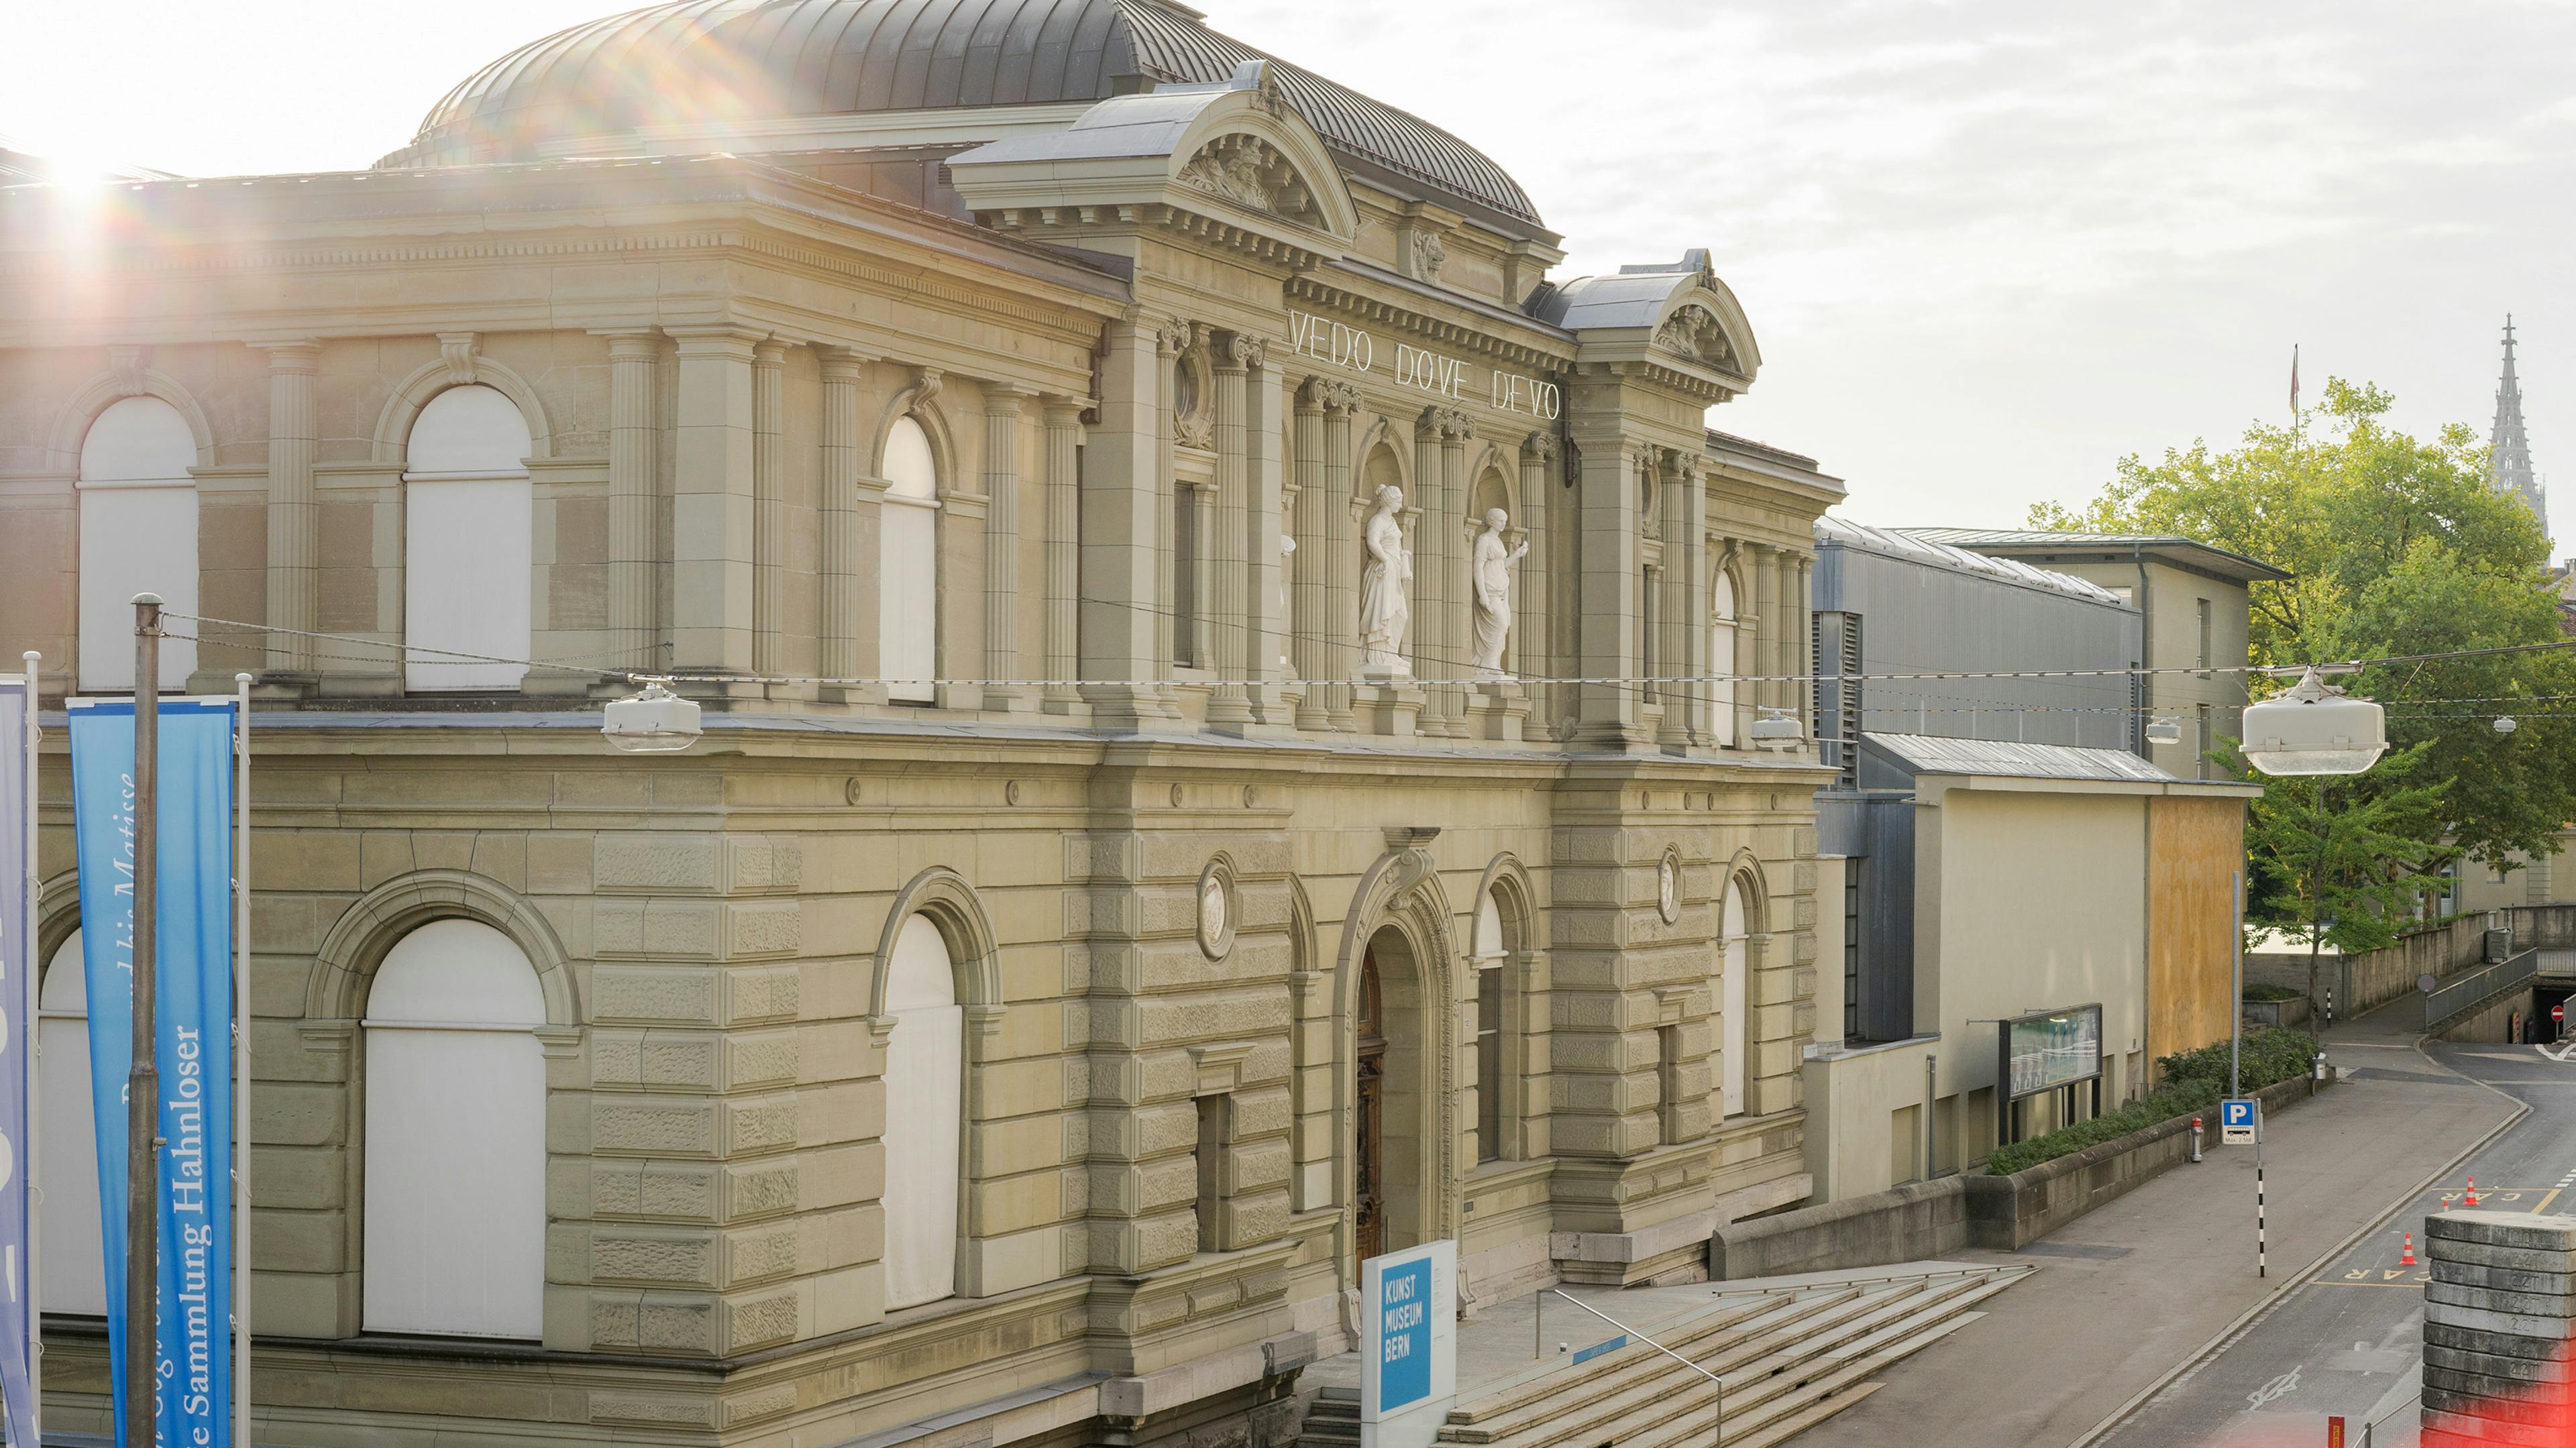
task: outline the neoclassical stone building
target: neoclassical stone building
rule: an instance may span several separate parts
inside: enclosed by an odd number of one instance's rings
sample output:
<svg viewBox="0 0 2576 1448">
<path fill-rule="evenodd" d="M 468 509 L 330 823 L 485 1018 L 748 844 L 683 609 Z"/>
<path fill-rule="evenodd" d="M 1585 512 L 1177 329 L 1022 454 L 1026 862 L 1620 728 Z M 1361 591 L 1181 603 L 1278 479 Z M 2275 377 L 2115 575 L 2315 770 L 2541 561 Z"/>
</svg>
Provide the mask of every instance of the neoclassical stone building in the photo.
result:
<svg viewBox="0 0 2576 1448">
<path fill-rule="evenodd" d="M 47 695 L 131 689 L 130 594 L 171 600 L 166 686 L 218 691 L 253 670 L 257 1423 L 263 1443 L 832 1444 L 936 1420 L 985 1442 L 1277 1441 L 1302 1364 L 1346 1349 L 1361 1255 L 1453 1236 L 1469 1309 L 1547 1282 L 1688 1279 L 1715 1224 L 1804 1200 L 1799 1062 L 1812 1022 L 1815 764 L 1804 723 L 1810 521 L 1841 494 L 1808 460 L 1707 431 L 1704 416 L 1756 380 L 1754 332 L 1704 255 L 1558 281 L 1559 242 L 1512 179 L 1457 137 L 1232 41 L 1162 0 L 686 0 L 541 39 L 458 86 L 406 147 L 365 172 L 0 189 L 0 656 L 43 650 Z M 49 1423 L 97 1429 L 106 1379 L 80 1121 L 48 1115 Z M 78 1079 L 81 1029 L 67 781 L 57 743 L 45 776 L 46 1073 Z M 595 711 L 649 673 L 705 704 L 705 738 L 677 755 L 610 752 Z"/>
</svg>

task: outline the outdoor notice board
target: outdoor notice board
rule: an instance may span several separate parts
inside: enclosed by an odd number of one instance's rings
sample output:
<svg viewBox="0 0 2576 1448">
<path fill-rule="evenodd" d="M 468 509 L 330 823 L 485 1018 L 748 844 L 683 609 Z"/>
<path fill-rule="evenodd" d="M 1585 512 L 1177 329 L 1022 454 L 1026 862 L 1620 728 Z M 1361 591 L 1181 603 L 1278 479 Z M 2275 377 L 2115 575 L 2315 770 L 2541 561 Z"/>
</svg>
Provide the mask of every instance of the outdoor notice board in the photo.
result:
<svg viewBox="0 0 2576 1448">
<path fill-rule="evenodd" d="M 1456 1305 L 1456 1243 L 1445 1239 L 1365 1260 L 1362 1264 L 1361 1435 L 1367 1448 L 1424 1448 L 1433 1443 L 1455 1397 Z"/>
<path fill-rule="evenodd" d="M 2008 1018 L 1998 1023 L 2006 1101 L 2016 1100 L 2101 1076 L 2102 1070 L 2102 1007 L 2095 1003 L 2059 1011 Z"/>
</svg>

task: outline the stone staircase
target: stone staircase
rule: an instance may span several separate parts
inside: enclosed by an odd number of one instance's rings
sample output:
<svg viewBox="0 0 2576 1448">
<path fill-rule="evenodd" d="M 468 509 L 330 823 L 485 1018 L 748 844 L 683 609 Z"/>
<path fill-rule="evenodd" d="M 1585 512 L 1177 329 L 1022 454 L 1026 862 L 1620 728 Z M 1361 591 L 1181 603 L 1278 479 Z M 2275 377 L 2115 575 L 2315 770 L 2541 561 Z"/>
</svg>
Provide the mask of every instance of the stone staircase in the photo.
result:
<svg viewBox="0 0 2576 1448">
<path fill-rule="evenodd" d="M 1938 1274 L 1797 1286 L 1722 1299 L 1697 1315 L 1648 1327 L 1658 1342 L 1721 1378 L 1721 1387 L 1640 1341 L 1583 1363 L 1542 1370 L 1463 1390 L 1437 1435 L 1441 1443 L 1517 1448 L 1769 1448 L 1875 1392 L 1873 1374 L 1981 1316 L 1972 1306 L 2026 1276 L 2030 1268 L 1964 1268 Z M 1315 1401 L 1299 1438 L 1300 1448 L 1337 1448 L 1360 1443 L 1358 1393 L 1348 1387 L 1326 1386 Z M 1627 1321 L 1614 1295 L 1592 1300 Z M 1616 1336 L 1615 1329 L 1594 1321 L 1600 1336 Z"/>
</svg>

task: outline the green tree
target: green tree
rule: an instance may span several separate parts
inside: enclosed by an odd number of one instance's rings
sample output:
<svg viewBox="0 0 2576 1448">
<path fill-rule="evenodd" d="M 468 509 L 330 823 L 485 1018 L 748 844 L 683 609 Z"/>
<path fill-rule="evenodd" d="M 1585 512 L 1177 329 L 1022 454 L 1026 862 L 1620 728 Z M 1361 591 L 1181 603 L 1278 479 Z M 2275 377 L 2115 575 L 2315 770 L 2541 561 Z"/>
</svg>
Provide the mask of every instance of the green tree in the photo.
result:
<svg viewBox="0 0 2576 1448">
<path fill-rule="evenodd" d="M 2346 953 L 2376 949 L 2392 943 L 2420 893 L 2441 883 L 2425 871 L 2439 851 L 2426 840 L 2436 832 L 2442 788 L 2432 784 L 2358 791 L 2353 783 L 2321 777 L 2265 777 L 2247 774 L 2266 786 L 2249 811 L 2246 839 L 2250 866 L 2248 918 L 2277 926 L 2309 945 L 2309 997 L 2317 1005 L 2319 947 L 2327 943 Z M 2416 773 L 2430 745 L 2421 744 L 2382 761 L 2400 778 Z"/>
<path fill-rule="evenodd" d="M 2279 565 L 2294 577 L 2252 585 L 2251 663 L 2266 665 L 2502 647 L 2561 640 L 2557 614 L 2542 573 L 2548 542 L 2537 519 L 2489 483 L 2487 451 L 2464 425 L 2449 425 L 2428 442 L 2388 427 L 2389 394 L 2339 379 L 2328 382 L 2323 403 L 2287 426 L 2252 425 L 2238 448 L 2220 453 L 2201 441 L 2151 464 L 2132 454 L 2097 498 L 2075 510 L 2045 503 L 2031 510 L 2032 527 L 2182 534 Z M 2347 686 L 2386 705 L 2393 755 L 2369 775 L 2331 792 L 2339 810 L 2387 796 L 2433 790 L 2429 810 L 2393 812 L 2387 822 L 2412 821 L 2423 870 L 2461 855 L 2496 864 L 2515 851 L 2538 855 L 2576 811 L 2576 733 L 2565 700 L 2576 699 L 2576 660 L 2563 651 L 2371 667 Z M 2494 716 L 2510 712 L 2521 726 L 2509 735 L 2493 729 Z M 2288 684 L 2256 680 L 2257 696 Z"/>
</svg>

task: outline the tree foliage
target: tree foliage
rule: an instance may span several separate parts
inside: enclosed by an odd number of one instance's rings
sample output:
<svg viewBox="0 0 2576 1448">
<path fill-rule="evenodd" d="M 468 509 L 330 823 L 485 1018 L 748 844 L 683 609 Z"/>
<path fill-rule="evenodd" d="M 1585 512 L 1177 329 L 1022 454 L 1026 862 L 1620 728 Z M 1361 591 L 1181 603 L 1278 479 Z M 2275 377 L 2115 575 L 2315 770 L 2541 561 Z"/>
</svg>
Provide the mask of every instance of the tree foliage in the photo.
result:
<svg viewBox="0 0 2576 1448">
<path fill-rule="evenodd" d="M 2153 463 L 2129 455 L 2101 495 L 2077 510 L 2046 503 L 2030 510 L 2034 528 L 2177 533 L 2278 565 L 2294 577 L 2252 584 L 2251 663 L 2269 666 L 2558 642 L 2559 614 L 2543 573 L 2548 543 L 2538 519 L 2489 483 L 2487 449 L 2461 424 L 2422 442 L 2386 424 L 2393 399 L 2375 386 L 2330 380 L 2322 404 L 2287 426 L 2254 424 L 2231 452 L 2199 442 Z M 2338 812 L 2400 799 L 2353 838 L 2409 839 L 2420 849 L 2402 861 L 2390 856 L 2381 871 L 2426 872 L 2459 855 L 2498 864 L 2515 852 L 2544 854 L 2576 806 L 2576 650 L 2372 666 L 2346 686 L 2387 706 L 2392 754 L 2368 775 L 2332 790 Z M 2314 805 L 2285 781 L 2271 781 L 2265 808 L 2284 822 Z M 2508 735 L 2493 729 L 2497 714 L 2515 715 L 2520 728 Z M 2256 679 L 2257 697 L 2288 684 Z"/>
<path fill-rule="evenodd" d="M 2367 792 L 2340 806 L 2333 796 L 2354 789 L 2342 781 L 2310 777 L 2263 780 L 2267 792 L 2251 806 L 2247 827 L 2247 850 L 2252 867 L 2247 914 L 2255 921 L 2283 926 L 2290 934 L 2348 952 L 2377 949 L 2392 943 L 2420 894 L 2440 884 L 2422 869 L 2435 851 L 2424 842 L 2436 815 L 2439 789 L 2422 786 Z M 2402 775 L 2411 772 L 2416 760 L 2400 758 L 2386 762 Z"/>
</svg>

